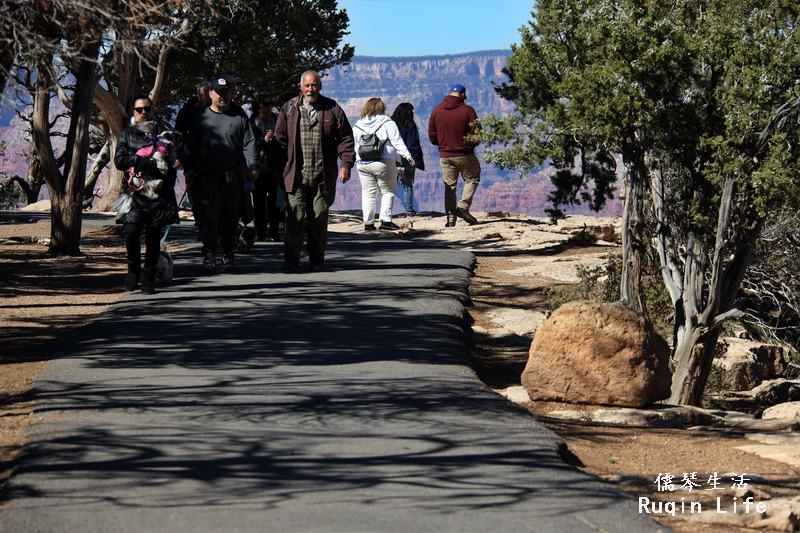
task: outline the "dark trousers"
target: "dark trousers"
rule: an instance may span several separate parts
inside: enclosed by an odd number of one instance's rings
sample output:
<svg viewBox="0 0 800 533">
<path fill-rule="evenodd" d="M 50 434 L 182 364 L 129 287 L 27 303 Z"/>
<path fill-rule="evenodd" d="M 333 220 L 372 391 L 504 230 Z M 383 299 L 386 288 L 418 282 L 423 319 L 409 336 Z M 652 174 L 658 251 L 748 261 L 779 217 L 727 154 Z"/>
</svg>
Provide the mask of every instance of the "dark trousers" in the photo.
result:
<svg viewBox="0 0 800 533">
<path fill-rule="evenodd" d="M 198 225 L 204 255 L 215 255 L 219 243 L 224 253 L 231 253 L 236 241 L 242 195 L 241 179 L 235 170 L 221 173 L 210 173 L 198 171 L 192 184 L 193 202 L 192 206 Z"/>
<path fill-rule="evenodd" d="M 141 248 L 140 239 L 143 232 L 145 236 L 145 252 L 144 269 L 155 268 L 159 257 L 162 228 L 142 225 L 142 224 L 127 223 L 123 225 L 122 230 L 127 252 L 127 259 L 129 272 L 134 273 L 138 275 L 141 271 L 142 266 L 141 261 Z"/>
<path fill-rule="evenodd" d="M 276 204 L 277 203 L 278 185 L 274 180 L 271 173 L 263 173 L 255 182 L 256 188 L 252 194 L 254 210 L 254 225 L 257 231 L 257 236 L 259 240 L 264 240 L 268 233 L 275 236 L 278 232 L 279 218 L 279 211 Z"/>
<path fill-rule="evenodd" d="M 299 185 L 295 192 L 287 195 L 288 201 L 286 209 L 285 238 L 285 261 L 289 263 L 298 264 L 305 234 L 305 225 L 309 227 L 307 247 L 309 260 L 312 265 L 321 264 L 324 260 L 327 245 L 328 209 L 332 202 L 332 197 L 329 201 L 325 192 L 325 184 L 315 186 Z"/>
</svg>

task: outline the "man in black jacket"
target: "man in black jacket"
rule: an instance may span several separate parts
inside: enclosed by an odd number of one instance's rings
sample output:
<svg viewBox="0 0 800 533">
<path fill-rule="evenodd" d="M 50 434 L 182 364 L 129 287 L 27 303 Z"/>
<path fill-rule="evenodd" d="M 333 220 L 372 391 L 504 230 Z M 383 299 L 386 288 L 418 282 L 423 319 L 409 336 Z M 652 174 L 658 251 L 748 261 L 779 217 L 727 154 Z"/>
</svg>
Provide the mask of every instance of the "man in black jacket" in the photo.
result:
<svg viewBox="0 0 800 533">
<path fill-rule="evenodd" d="M 216 251 L 218 244 L 222 246 L 224 271 L 231 272 L 236 268 L 233 250 L 235 245 L 243 193 L 242 188 L 250 177 L 258 178 L 258 166 L 253 132 L 248 118 L 242 108 L 230 102 L 235 93 L 227 78 L 219 77 L 210 84 L 212 104 L 197 114 L 189 128 L 183 156 L 186 179 L 193 191 L 193 210 L 199 225 L 204 257 L 201 273 L 207 275 L 216 274 Z"/>
</svg>

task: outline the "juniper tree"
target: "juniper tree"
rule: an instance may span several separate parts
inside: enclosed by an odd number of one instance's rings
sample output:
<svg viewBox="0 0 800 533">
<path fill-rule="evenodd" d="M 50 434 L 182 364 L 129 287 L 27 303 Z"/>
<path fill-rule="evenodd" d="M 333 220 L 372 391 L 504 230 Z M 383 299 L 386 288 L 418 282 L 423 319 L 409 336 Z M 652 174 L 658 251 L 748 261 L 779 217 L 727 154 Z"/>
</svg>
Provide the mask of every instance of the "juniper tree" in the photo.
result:
<svg viewBox="0 0 800 533">
<path fill-rule="evenodd" d="M 487 152 L 487 160 L 525 173 L 549 161 L 556 167 L 552 215 L 559 216 L 563 206 L 587 200 L 597 209 L 613 194 L 617 160 L 624 166 L 623 277 L 621 300 L 647 318 L 640 283 L 642 256 L 654 249 L 658 252 L 663 280 L 675 307 L 672 403 L 699 404 L 709 372 L 720 328 L 725 321 L 740 314 L 735 297 L 766 219 L 779 210 L 798 208 L 798 124 L 800 64 L 797 29 L 799 2 L 778 0 L 733 2 L 723 1 L 679 0 L 666 4 L 643 0 L 544 0 L 536 3 L 529 26 L 521 28 L 522 44 L 514 47 L 505 72 L 510 79 L 496 88 L 500 95 L 517 103 L 516 115 L 484 119 L 484 140 L 504 146 Z"/>
<path fill-rule="evenodd" d="M 338 8 L 336 0 L 238 0 L 226 4 L 220 15 L 200 17 L 194 21 L 186 37 L 186 46 L 171 57 L 166 86 L 177 99 L 167 103 L 175 103 L 195 93 L 197 82 L 205 80 L 218 73 L 233 74 L 243 82 L 239 93 L 244 101 L 255 95 L 266 94 L 275 99 L 287 91 L 296 92 L 301 74 L 307 70 L 324 71 L 334 66 L 349 64 L 355 48 L 342 42 L 347 33 L 349 19 L 346 10 Z"/>
<path fill-rule="evenodd" d="M 101 107 L 107 122 L 124 125 L 129 117 L 134 96 L 141 93 L 141 87 L 151 87 L 148 93 L 162 115 L 169 115 L 174 107 L 195 93 L 199 82 L 209 80 L 218 73 L 232 74 L 241 79 L 240 96 L 243 100 L 259 92 L 276 96 L 285 91 L 296 88 L 299 75 L 307 69 L 321 70 L 349 62 L 355 49 L 341 42 L 346 33 L 349 21 L 346 11 L 338 8 L 336 0 L 239 0 L 227 2 L 193 0 L 179 2 L 169 25 L 150 25 L 145 41 L 142 33 L 139 42 L 149 42 L 149 46 L 139 46 L 132 54 L 125 48 L 108 56 L 111 87 L 118 88 L 119 101 L 114 98 L 114 91 L 98 91 L 97 105 Z M 100 209 L 109 206 L 118 193 L 122 173 L 113 171 L 106 194 L 97 204 Z M 118 130 L 110 128 L 111 155 L 115 152 Z"/>
</svg>

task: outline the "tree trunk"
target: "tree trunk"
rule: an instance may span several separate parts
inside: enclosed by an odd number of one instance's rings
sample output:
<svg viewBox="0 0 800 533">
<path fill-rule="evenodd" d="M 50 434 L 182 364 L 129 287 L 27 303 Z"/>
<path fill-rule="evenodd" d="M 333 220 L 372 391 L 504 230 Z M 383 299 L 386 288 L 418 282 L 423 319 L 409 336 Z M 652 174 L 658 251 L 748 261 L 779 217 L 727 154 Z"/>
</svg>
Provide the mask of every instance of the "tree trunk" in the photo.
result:
<svg viewBox="0 0 800 533">
<path fill-rule="evenodd" d="M 52 212 L 50 252 L 55 254 L 80 255 L 80 242 L 82 219 L 83 192 L 86 175 L 86 165 L 89 148 L 89 129 L 94 90 L 97 78 L 97 68 L 95 62 L 82 59 L 76 78 L 70 124 L 66 142 L 66 162 L 63 174 L 64 185 L 61 191 L 51 191 Z M 95 45 L 85 52 L 87 57 L 96 57 L 100 46 Z"/>
<path fill-rule="evenodd" d="M 59 171 L 59 165 L 54 156 L 50 135 L 49 108 L 52 79 L 49 68 L 52 61 L 52 55 L 37 58 L 36 63 L 37 78 L 33 104 L 32 129 L 32 136 L 37 158 L 40 162 L 45 181 L 48 187 L 51 197 L 61 193 L 63 189 L 62 177 Z"/>
<path fill-rule="evenodd" d="M 95 94 L 95 102 L 100 109 L 110 129 L 110 159 L 113 159 L 117 146 L 118 138 L 123 129 L 127 126 L 131 111 L 136 98 L 141 94 L 142 80 L 139 74 L 140 60 L 137 55 L 119 50 L 117 64 L 119 74 L 118 87 L 118 97 L 98 85 Z M 123 172 L 112 165 L 110 171 L 107 189 L 101 198 L 97 201 L 95 209 L 99 211 L 108 211 L 118 195 L 122 182 Z"/>
<path fill-rule="evenodd" d="M 27 200 L 27 204 L 30 205 L 37 202 L 41 193 L 41 189 L 44 184 L 44 179 L 41 161 L 36 150 L 35 146 L 31 146 L 31 155 L 29 156 L 30 162 L 27 175 L 27 181 L 28 187 L 26 191 Z"/>
<path fill-rule="evenodd" d="M 713 363 L 714 355 L 720 333 L 720 328 L 710 329 L 704 326 L 696 325 L 684 330 L 675 350 L 674 358 L 677 363 L 672 378 L 672 389 L 669 403 L 677 405 L 686 405 L 701 406 L 702 398 Z"/>
<path fill-rule="evenodd" d="M 98 198 L 93 210 L 102 212 L 109 211 L 113 202 L 119 194 L 120 189 L 122 185 L 123 171 L 117 169 L 113 162 L 109 167 L 109 175 L 107 188 L 102 197 Z M 118 141 L 118 137 L 114 137 L 110 139 L 109 159 L 111 160 L 116 151 Z"/>
<path fill-rule="evenodd" d="M 716 239 L 711 266 L 711 276 L 707 275 L 704 267 L 693 266 L 698 257 L 706 257 L 709 253 L 690 236 L 687 245 L 686 275 L 684 276 L 682 309 L 684 314 L 683 323 L 678 325 L 673 360 L 675 364 L 672 379 L 670 403 L 684 405 L 700 405 L 705 387 L 712 367 L 714 355 L 721 328 L 725 321 L 743 315 L 735 306 L 735 300 L 762 225 L 758 222 L 744 232 L 741 240 L 734 244 L 727 239 L 734 205 L 734 194 L 735 182 L 733 178 L 726 178 L 720 205 Z M 731 257 L 728 251 L 732 246 L 735 251 Z"/>
<path fill-rule="evenodd" d="M 641 289 L 643 241 L 643 193 L 645 173 L 643 169 L 643 163 L 638 156 L 629 156 L 625 160 L 627 178 L 625 182 L 625 200 L 622 225 L 622 257 L 621 296 L 622 302 L 629 306 L 637 313 L 646 317 L 646 311 Z"/>
<path fill-rule="evenodd" d="M 87 176 L 86 183 L 83 192 L 83 197 L 89 199 L 90 206 L 95 193 L 94 189 L 100 175 L 109 163 L 111 151 L 110 146 L 110 140 L 107 139 L 92 165 Z M 89 206 L 84 205 L 87 209 Z"/>
</svg>

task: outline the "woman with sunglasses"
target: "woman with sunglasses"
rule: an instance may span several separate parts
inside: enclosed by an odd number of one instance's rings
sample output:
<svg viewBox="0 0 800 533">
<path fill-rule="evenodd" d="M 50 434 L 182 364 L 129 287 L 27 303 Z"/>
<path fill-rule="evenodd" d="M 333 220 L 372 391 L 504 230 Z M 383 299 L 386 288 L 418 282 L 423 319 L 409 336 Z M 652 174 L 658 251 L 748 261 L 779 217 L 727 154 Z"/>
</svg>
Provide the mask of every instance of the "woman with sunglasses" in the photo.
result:
<svg viewBox="0 0 800 533">
<path fill-rule="evenodd" d="M 127 292 L 134 292 L 141 282 L 141 293 L 150 294 L 155 293 L 155 268 L 159 259 L 161 234 L 164 227 L 178 222 L 178 209 L 174 190 L 179 160 L 163 174 L 158 168 L 158 163 L 153 157 L 136 154 L 146 145 L 151 142 L 155 148 L 157 138 L 162 132 L 173 131 L 171 127 L 155 119 L 152 101 L 147 97 L 140 97 L 135 100 L 131 125 L 121 132 L 114 160 L 115 166 L 126 173 L 120 195 L 131 195 L 130 211 L 118 214 L 117 223 L 123 225 L 123 234 L 126 245 L 128 271 L 124 287 Z M 161 186 L 149 197 L 130 180 L 131 175 L 144 179 L 162 179 Z M 140 238 L 143 232 L 145 236 L 145 247 L 144 268 L 142 268 Z M 172 150 L 178 150 L 179 146 L 173 146 Z"/>
</svg>

